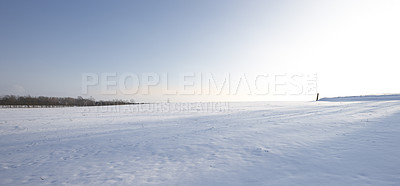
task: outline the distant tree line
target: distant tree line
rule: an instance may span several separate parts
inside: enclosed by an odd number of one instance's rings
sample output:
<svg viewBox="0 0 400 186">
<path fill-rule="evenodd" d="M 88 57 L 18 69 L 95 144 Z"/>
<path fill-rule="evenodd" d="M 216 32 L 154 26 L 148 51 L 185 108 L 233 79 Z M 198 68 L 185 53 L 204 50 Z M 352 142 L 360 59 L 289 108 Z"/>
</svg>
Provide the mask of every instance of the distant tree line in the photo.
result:
<svg viewBox="0 0 400 186">
<path fill-rule="evenodd" d="M 116 105 L 137 104 L 135 103 L 121 100 L 105 101 L 95 101 L 95 99 L 85 99 L 80 96 L 76 98 L 66 97 L 49 97 L 41 96 L 37 97 L 25 96 L 5 95 L 7 96 L 0 97 L 0 103 L 1 107 L 8 107 L 12 108 L 19 107 L 25 107 L 29 108 L 40 107 L 62 107 L 85 106 L 99 106 L 112 105 Z"/>
</svg>

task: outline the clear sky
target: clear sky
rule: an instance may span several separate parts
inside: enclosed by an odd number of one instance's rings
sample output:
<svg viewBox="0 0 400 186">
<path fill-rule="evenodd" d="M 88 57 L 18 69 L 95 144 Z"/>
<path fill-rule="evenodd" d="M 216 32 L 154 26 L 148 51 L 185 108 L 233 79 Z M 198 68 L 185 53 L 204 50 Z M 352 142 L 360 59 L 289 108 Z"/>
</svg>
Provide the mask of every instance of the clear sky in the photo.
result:
<svg viewBox="0 0 400 186">
<path fill-rule="evenodd" d="M 255 80 L 250 77 L 266 73 L 270 79 L 275 74 L 317 74 L 317 91 L 323 96 L 335 96 L 392 93 L 400 93 L 398 65 L 400 61 L 400 1 L 394 0 L 359 1 L 351 0 L 327 1 L 316 0 L 312 1 L 237 1 L 233 0 L 175 1 L 148 0 L 136 1 L 104 1 L 98 0 L 76 1 L 66 1 L 40 0 L 36 1 L 2 0 L 0 4 L 0 95 L 11 94 L 40 96 L 82 96 L 82 74 L 87 73 L 97 74 L 100 80 L 103 73 L 117 73 L 117 78 L 124 73 L 135 73 L 140 79 L 143 73 L 167 73 L 172 76 L 171 89 L 177 89 L 179 82 L 173 79 L 183 73 L 213 73 L 216 77 L 231 73 L 234 78 L 240 78 L 244 73 L 251 85 Z M 253 96 L 246 93 L 239 95 L 185 95 L 165 96 L 161 97 L 157 87 L 153 87 L 155 92 L 148 95 L 123 95 L 119 93 L 108 98 L 131 98 L 140 101 L 156 101 L 170 99 L 176 101 L 191 100 L 212 101 L 221 100 L 244 101 L 293 99 L 289 96 L 262 95 Z M 104 98 L 92 87 L 93 91 L 83 97 Z M 308 95 L 295 98 L 306 100 L 314 99 L 315 96 Z"/>
</svg>

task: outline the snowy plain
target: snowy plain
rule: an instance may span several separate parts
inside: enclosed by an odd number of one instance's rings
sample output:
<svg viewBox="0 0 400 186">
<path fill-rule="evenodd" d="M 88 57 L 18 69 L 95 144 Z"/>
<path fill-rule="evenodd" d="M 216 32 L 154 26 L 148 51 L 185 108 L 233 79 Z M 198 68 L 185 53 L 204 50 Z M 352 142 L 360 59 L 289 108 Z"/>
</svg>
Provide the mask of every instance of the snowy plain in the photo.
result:
<svg viewBox="0 0 400 186">
<path fill-rule="evenodd" d="M 146 109 L 145 105 L 97 107 L 41 108 L 0 108 L 0 185 L 400 185 L 400 100 L 388 100 L 351 101 L 285 102 L 263 102 L 229 103 L 221 109 L 205 110 L 199 105 L 187 110 L 164 110 Z M 166 103 L 162 106 L 169 106 L 175 103 Z"/>
</svg>

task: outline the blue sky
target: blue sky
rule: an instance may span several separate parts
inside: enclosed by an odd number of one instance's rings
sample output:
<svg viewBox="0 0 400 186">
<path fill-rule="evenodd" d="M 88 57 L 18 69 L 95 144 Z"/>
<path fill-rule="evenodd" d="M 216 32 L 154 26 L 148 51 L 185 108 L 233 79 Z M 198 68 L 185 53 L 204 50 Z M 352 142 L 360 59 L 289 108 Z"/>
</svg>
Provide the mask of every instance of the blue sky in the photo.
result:
<svg viewBox="0 0 400 186">
<path fill-rule="evenodd" d="M 0 1 L 0 79 L 0 95 L 6 94 L 60 96 L 81 96 L 82 73 L 138 73 L 160 73 L 167 72 L 173 76 L 182 73 L 202 72 L 247 74 L 278 73 L 318 74 L 318 91 L 327 96 L 391 93 L 400 92 L 396 82 L 400 77 L 396 66 L 399 61 L 400 3 L 395 1 L 200 1 L 31 1 Z M 223 100 L 269 100 L 264 97 L 241 96 L 225 98 Z M 151 95 L 138 100 L 165 100 L 157 95 Z M 203 98 L 213 100 L 219 98 Z M 97 98 L 102 96 L 93 94 Z"/>
</svg>

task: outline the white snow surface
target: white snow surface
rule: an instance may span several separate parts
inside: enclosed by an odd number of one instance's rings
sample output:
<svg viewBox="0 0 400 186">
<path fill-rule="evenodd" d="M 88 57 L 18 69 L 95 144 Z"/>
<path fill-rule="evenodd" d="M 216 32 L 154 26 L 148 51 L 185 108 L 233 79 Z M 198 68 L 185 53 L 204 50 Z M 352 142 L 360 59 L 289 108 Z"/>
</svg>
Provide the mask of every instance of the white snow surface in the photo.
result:
<svg viewBox="0 0 400 186">
<path fill-rule="evenodd" d="M 215 111 L 194 110 L 184 111 L 140 111 L 131 108 L 144 105 L 100 107 L 38 108 L 0 109 L 0 185 L 231 185 L 396 185 L 400 185 L 400 100 L 365 101 L 329 102 L 325 101 L 311 102 L 263 102 L 229 103 L 229 110 Z"/>
</svg>

